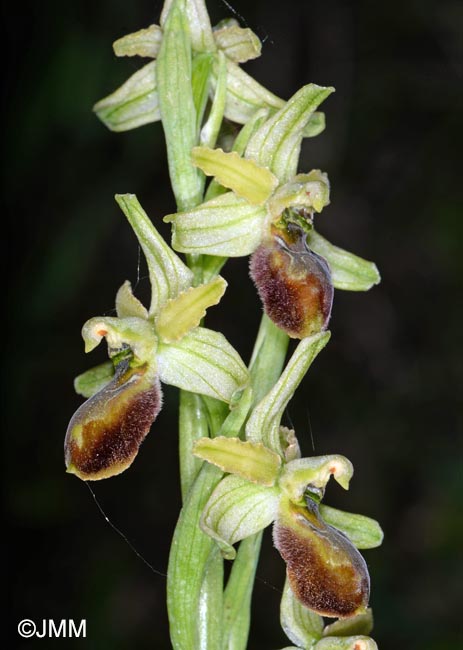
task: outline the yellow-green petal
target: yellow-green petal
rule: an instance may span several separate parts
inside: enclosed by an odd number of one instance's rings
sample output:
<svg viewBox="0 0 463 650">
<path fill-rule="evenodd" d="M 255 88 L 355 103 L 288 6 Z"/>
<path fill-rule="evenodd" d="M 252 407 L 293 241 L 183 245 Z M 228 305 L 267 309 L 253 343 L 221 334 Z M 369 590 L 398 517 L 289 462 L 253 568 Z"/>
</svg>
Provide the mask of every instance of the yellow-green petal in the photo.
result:
<svg viewBox="0 0 463 650">
<path fill-rule="evenodd" d="M 180 339 L 191 330 L 199 325 L 208 307 L 218 304 L 226 289 L 228 283 L 219 275 L 209 282 L 196 287 L 191 287 L 166 303 L 162 308 L 156 321 L 156 330 L 161 340 L 165 342 L 172 342 Z"/>
<path fill-rule="evenodd" d="M 219 467 L 225 472 L 235 474 L 252 482 L 267 486 L 273 486 L 277 478 L 281 464 L 280 456 L 260 443 L 243 442 L 238 438 L 229 438 L 220 436 L 213 439 L 207 438 L 202 438 L 196 441 L 193 450 L 194 455 Z"/>
<path fill-rule="evenodd" d="M 278 185 L 278 179 L 268 169 L 257 164 L 252 160 L 242 158 L 235 152 L 226 153 L 221 149 L 211 149 L 207 147 L 195 147 L 192 151 L 192 161 L 198 167 L 208 176 L 214 176 L 221 185 L 230 189 L 253 205 L 261 205 L 267 201 Z"/>
</svg>

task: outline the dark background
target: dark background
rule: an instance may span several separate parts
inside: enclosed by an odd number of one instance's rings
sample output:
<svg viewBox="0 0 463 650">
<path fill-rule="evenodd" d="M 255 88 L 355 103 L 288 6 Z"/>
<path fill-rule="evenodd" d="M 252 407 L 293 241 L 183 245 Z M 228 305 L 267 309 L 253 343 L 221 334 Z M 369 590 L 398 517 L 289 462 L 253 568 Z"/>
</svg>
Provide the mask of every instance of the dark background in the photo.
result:
<svg viewBox="0 0 463 650">
<path fill-rule="evenodd" d="M 232 1 L 233 5 L 265 42 L 262 57 L 245 68 L 285 99 L 309 80 L 338 90 L 325 104 L 327 132 L 305 144 L 300 169 L 323 168 L 332 181 L 332 204 L 318 220 L 319 230 L 334 242 L 378 262 L 383 284 L 366 294 L 336 293 L 331 328 L 334 335 L 290 405 L 290 413 L 306 456 L 312 453 L 308 421 L 310 416 L 316 453 L 343 453 L 357 468 L 349 493 L 330 487 L 328 503 L 378 518 L 386 533 L 382 548 L 364 552 L 371 570 L 375 636 L 382 649 L 456 650 L 461 610 L 461 521 L 462 473 L 457 404 L 460 282 L 462 273 L 461 146 L 462 94 L 462 5 L 457 0 L 366 2 Z M 165 606 L 165 578 L 152 573 L 105 521 L 84 484 L 63 472 L 62 443 L 69 418 L 81 401 L 72 391 L 72 377 L 105 358 L 103 347 L 86 359 L 79 334 L 83 321 L 94 315 L 111 313 L 116 290 L 125 279 L 137 282 L 138 247 L 134 236 L 112 198 L 115 192 L 134 192 L 167 238 L 161 216 L 175 209 L 166 174 L 164 138 L 159 122 L 122 135 L 109 133 L 90 112 L 93 103 L 110 92 L 141 65 L 134 59 L 117 60 L 110 49 L 113 39 L 158 20 L 160 1 L 89 0 L 67 3 L 47 1 L 10 6 L 3 28 L 8 66 L 5 174 L 8 241 L 3 247 L 9 290 L 3 411 L 9 414 L 4 440 L 3 469 L 9 529 L 3 563 L 9 571 L 9 648 L 59 647 L 121 650 L 169 647 Z M 104 512 L 156 569 L 165 572 L 170 540 L 180 505 L 176 453 L 176 391 L 167 387 L 165 406 L 132 469 L 114 480 L 92 484 Z M 223 272 L 231 284 L 220 308 L 211 309 L 210 326 L 222 329 L 247 361 L 260 316 L 260 306 L 247 274 L 247 260 L 232 261 Z M 279 593 L 260 580 L 256 585 L 250 648 L 268 650 L 288 645 L 278 623 Z M 22 618 L 87 618 L 87 640 L 19 640 L 15 627 Z M 281 589 L 285 569 L 267 534 L 258 574 L 262 580 Z M 208 2 L 214 20 L 232 15 L 219 0 Z M 146 272 L 142 264 L 137 292 L 148 296 Z"/>
</svg>

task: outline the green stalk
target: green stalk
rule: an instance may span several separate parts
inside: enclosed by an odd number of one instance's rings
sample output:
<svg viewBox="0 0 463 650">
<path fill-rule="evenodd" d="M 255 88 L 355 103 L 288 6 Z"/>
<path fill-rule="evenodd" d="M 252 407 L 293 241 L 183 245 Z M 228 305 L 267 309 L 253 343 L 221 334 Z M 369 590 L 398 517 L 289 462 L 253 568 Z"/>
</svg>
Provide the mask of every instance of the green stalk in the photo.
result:
<svg viewBox="0 0 463 650">
<path fill-rule="evenodd" d="M 256 570 L 259 557 L 263 533 L 262 532 L 245 539 L 240 543 L 236 558 L 233 563 L 230 575 L 224 595 L 223 609 L 224 615 L 223 650 L 245 650 L 249 634 L 251 602 Z M 276 327 L 264 313 L 261 323 L 250 364 L 250 370 L 254 395 L 254 406 L 262 399 L 279 379 L 284 365 L 289 340 L 287 335 Z"/>
</svg>

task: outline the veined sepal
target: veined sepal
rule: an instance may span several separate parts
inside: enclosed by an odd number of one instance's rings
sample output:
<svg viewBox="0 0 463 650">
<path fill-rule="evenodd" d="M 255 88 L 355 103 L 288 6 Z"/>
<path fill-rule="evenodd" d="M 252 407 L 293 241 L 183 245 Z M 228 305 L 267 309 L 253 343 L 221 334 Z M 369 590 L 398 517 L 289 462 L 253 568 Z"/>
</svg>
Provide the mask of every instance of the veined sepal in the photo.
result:
<svg viewBox="0 0 463 650">
<path fill-rule="evenodd" d="M 301 142 L 304 136 L 304 130 L 315 110 L 335 89 L 328 87 L 322 87 L 315 84 L 308 84 L 302 88 L 279 110 L 263 124 L 247 145 L 246 157 L 254 159 L 258 164 L 268 168 L 279 178 L 280 182 L 286 182 L 296 174 Z"/>
<path fill-rule="evenodd" d="M 200 524 L 203 531 L 216 541 L 226 559 L 234 559 L 236 553 L 233 544 L 262 530 L 274 520 L 277 511 L 280 492 L 277 487 L 266 487 L 250 482 L 240 476 L 230 475 L 223 479 L 214 490 L 203 511 Z"/>
<path fill-rule="evenodd" d="M 384 535 L 379 523 L 375 520 L 363 515 L 345 512 L 320 503 L 320 514 L 325 521 L 345 534 L 358 549 L 368 549 L 375 548 L 381 545 Z"/>
<path fill-rule="evenodd" d="M 373 286 L 379 283 L 381 279 L 376 265 L 372 262 L 361 258 L 332 244 L 312 229 L 308 234 L 307 239 L 307 243 L 310 248 L 324 258 L 328 263 L 330 268 L 333 285 L 336 289 L 355 291 L 364 291 L 368 290 Z"/>
<path fill-rule="evenodd" d="M 156 58 L 159 52 L 162 38 L 162 30 L 159 25 L 153 24 L 148 27 L 126 35 L 116 40 L 113 44 L 113 49 L 116 56 L 120 57 L 127 56 L 131 57 L 136 56 L 152 58 Z"/>
<path fill-rule="evenodd" d="M 302 379 L 313 361 L 318 354 L 326 345 L 330 337 L 330 332 L 323 332 L 302 340 L 298 345 L 279 380 L 253 411 L 246 427 L 246 439 L 253 442 L 263 442 L 266 446 L 280 455 L 283 455 L 279 432 L 280 422 L 284 411 Z"/>
<path fill-rule="evenodd" d="M 323 631 L 323 637 L 340 637 L 364 635 L 369 635 L 373 628 L 373 616 L 371 608 L 368 608 L 365 612 L 356 616 L 346 619 L 340 619 L 326 626 Z"/>
<path fill-rule="evenodd" d="M 197 51 L 214 51 L 216 46 L 214 41 L 212 29 L 204 0 L 173 0 L 165 0 L 160 19 L 161 27 L 165 27 L 170 12 L 175 4 L 179 5 L 185 13 L 193 48 Z"/>
<path fill-rule="evenodd" d="M 254 251 L 258 246 L 264 234 L 265 223 L 268 215 L 266 208 L 261 206 L 252 205 L 232 192 L 227 192 L 191 210 L 166 216 L 163 221 L 173 224 L 172 246 L 176 250 L 185 253 L 215 255 L 230 257 L 237 257 L 247 255 Z"/>
<path fill-rule="evenodd" d="M 127 218 L 133 229 L 147 261 L 152 294 L 149 316 L 153 317 L 167 301 L 178 296 L 178 294 L 190 287 L 193 280 L 193 273 L 171 249 L 158 232 L 148 217 L 134 194 L 119 194 L 114 197 Z"/>
<path fill-rule="evenodd" d="M 93 110 L 97 116 L 110 130 L 118 132 L 130 130 L 149 123 L 155 122 L 161 119 L 156 78 L 156 62 L 152 61 L 144 66 L 136 72 L 117 89 L 112 93 L 95 104 Z"/>
<path fill-rule="evenodd" d="M 242 28 L 234 19 L 228 21 L 224 21 L 213 28 L 213 35 L 215 42 L 219 49 L 223 51 L 228 58 L 236 63 L 243 63 L 249 60 L 255 59 L 261 55 L 261 42 L 257 35 L 249 28 Z"/>
<path fill-rule="evenodd" d="M 92 368 L 77 376 L 74 380 L 74 388 L 76 393 L 86 398 L 89 398 L 103 388 L 104 386 L 110 382 L 114 375 L 114 363 L 110 360 Z"/>
<path fill-rule="evenodd" d="M 249 381 L 249 374 L 247 369 L 237 352 L 222 334 L 202 327 L 197 327 L 184 336 L 181 340 L 168 343 L 159 343 L 156 357 L 161 381 L 176 386 L 181 389 L 206 395 L 220 400 L 229 403 L 236 392 L 245 388 Z"/>
<path fill-rule="evenodd" d="M 315 644 L 322 637 L 324 625 L 322 617 L 304 606 L 294 595 L 289 583 L 288 579 L 286 579 L 280 606 L 280 622 L 283 630 L 290 640 L 300 648 L 311 649 Z"/>
</svg>

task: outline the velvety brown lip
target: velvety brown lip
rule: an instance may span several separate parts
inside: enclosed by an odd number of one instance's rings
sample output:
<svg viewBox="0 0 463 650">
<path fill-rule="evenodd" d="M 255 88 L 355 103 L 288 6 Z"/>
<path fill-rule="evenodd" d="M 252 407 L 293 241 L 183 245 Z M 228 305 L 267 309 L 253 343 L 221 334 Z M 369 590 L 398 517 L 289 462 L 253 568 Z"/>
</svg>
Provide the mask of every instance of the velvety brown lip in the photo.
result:
<svg viewBox="0 0 463 650">
<path fill-rule="evenodd" d="M 345 618 L 353 616 L 363 611 L 367 607 L 369 598 L 369 576 L 365 561 L 359 552 L 341 532 L 323 522 L 318 513 L 318 507 L 314 507 L 311 513 L 300 507 L 291 506 L 289 517 L 285 515 L 282 522 L 277 520 L 274 527 L 274 543 L 287 564 L 287 574 L 293 593 L 305 606 L 323 616 Z"/>
<path fill-rule="evenodd" d="M 68 469 L 83 479 L 92 480 L 110 477 L 123 471 L 131 464 L 159 411 L 162 403 L 162 395 L 159 380 L 155 377 L 148 377 L 147 365 L 131 370 L 128 361 L 123 361 L 118 366 L 114 377 L 109 384 L 88 400 L 78 409 L 69 423 L 65 443 L 65 458 Z"/>
<path fill-rule="evenodd" d="M 274 233 L 271 238 L 256 250 L 250 259 L 250 274 L 255 284 L 267 314 L 275 324 L 294 338 L 302 338 L 316 333 L 326 328 L 330 318 L 333 296 L 330 270 L 325 260 L 306 247 L 304 232 L 297 232 L 289 237 L 283 238 Z"/>
</svg>

